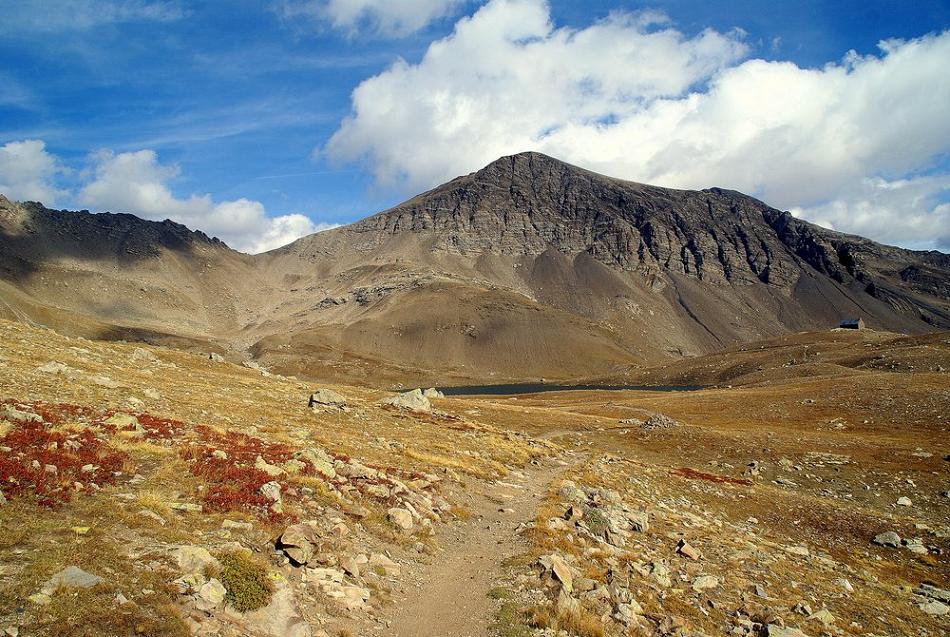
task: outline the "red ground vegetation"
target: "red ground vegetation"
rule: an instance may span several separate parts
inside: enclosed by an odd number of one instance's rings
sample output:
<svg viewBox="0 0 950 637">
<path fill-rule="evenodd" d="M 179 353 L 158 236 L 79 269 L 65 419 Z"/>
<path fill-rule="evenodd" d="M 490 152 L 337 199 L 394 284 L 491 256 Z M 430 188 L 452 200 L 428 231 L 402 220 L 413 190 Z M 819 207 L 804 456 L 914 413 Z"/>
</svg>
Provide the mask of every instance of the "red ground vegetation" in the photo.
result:
<svg viewBox="0 0 950 637">
<path fill-rule="evenodd" d="M 7 400 L 2 402 L 17 409 L 33 412 L 43 418 L 43 422 L 27 422 L 15 423 L 10 431 L 0 439 L 0 491 L 7 497 L 35 497 L 40 505 L 52 506 L 69 501 L 74 491 L 115 482 L 127 456 L 113 449 L 88 428 L 71 431 L 51 431 L 50 426 L 89 417 L 95 413 L 90 409 L 69 405 L 54 405 L 38 403 L 23 403 Z"/>
<path fill-rule="evenodd" d="M 184 448 L 180 456 L 189 463 L 191 473 L 206 480 L 209 485 L 202 496 L 203 504 L 209 511 L 223 512 L 241 510 L 253 513 L 259 517 L 272 520 L 283 517 L 271 509 L 271 502 L 259 490 L 267 482 L 278 481 L 285 490 L 287 482 L 275 479 L 254 466 L 259 456 L 269 464 L 278 465 L 294 457 L 294 450 L 286 444 L 269 442 L 252 436 L 236 432 L 219 433 L 207 426 L 199 425 L 195 429 L 202 443 Z M 305 462 L 306 468 L 300 472 L 307 475 L 313 472 L 313 468 Z"/>
</svg>

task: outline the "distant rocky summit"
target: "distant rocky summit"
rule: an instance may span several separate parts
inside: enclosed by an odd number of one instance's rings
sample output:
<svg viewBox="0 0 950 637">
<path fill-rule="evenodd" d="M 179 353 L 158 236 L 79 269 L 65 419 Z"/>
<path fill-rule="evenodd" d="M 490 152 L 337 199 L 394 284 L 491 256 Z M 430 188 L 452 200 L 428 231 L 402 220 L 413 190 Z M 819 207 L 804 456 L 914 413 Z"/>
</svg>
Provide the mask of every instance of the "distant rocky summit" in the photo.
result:
<svg viewBox="0 0 950 637">
<path fill-rule="evenodd" d="M 820 228 L 738 192 L 716 188 L 696 191 L 667 189 L 602 176 L 537 153 L 512 155 L 354 224 L 309 236 L 267 254 L 251 256 L 235 252 L 219 241 L 171 222 L 147 222 L 128 215 L 75 213 L 0 200 L 0 316 L 44 324 L 75 334 L 163 342 L 197 348 L 210 342 L 251 355 L 276 373 L 365 380 L 367 364 L 373 368 L 373 382 L 414 384 L 470 379 L 491 382 L 542 377 L 565 380 L 608 374 L 620 369 L 717 351 L 739 343 L 804 330 L 833 328 L 845 317 L 861 316 L 871 329 L 913 333 L 950 328 L 950 254 L 904 250 Z"/>
</svg>

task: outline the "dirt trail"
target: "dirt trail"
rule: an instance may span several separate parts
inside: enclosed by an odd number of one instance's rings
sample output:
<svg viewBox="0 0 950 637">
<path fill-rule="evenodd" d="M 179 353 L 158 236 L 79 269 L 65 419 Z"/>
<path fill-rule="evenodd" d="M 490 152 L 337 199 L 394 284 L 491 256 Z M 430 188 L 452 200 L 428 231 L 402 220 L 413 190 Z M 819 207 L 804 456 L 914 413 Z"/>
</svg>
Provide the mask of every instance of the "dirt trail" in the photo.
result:
<svg viewBox="0 0 950 637">
<path fill-rule="evenodd" d="M 488 637 L 494 603 L 486 594 L 504 577 L 503 560 L 524 550 L 524 543 L 517 531 L 520 524 L 533 521 L 538 506 L 551 482 L 566 470 L 561 462 L 552 462 L 529 470 L 522 475 L 512 475 L 509 480 L 482 486 L 476 495 L 470 520 L 454 526 L 440 541 L 445 549 L 434 556 L 431 563 L 411 574 L 395 601 L 386 633 L 396 637 Z"/>
</svg>

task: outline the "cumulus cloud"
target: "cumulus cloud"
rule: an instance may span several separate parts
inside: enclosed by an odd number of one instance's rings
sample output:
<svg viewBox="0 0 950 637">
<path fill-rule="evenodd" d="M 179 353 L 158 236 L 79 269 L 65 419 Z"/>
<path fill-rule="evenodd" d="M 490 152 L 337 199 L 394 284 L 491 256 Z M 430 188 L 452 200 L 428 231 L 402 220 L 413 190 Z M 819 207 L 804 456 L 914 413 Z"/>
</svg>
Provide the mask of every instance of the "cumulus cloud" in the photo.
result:
<svg viewBox="0 0 950 637">
<path fill-rule="evenodd" d="M 169 22 L 182 18 L 185 14 L 176 2 L 141 0 L 19 0 L 6 3 L 3 9 L 3 19 L 0 23 L 0 33 L 75 31 L 84 30 L 107 24 L 131 22 Z"/>
<path fill-rule="evenodd" d="M 450 15 L 467 1 L 465 0 L 283 0 L 277 5 L 278 13 L 286 18 L 308 17 L 327 24 L 350 35 L 368 32 L 381 36 L 400 37 L 412 34 L 436 20 Z"/>
<path fill-rule="evenodd" d="M 244 198 L 216 203 L 208 194 L 193 194 L 186 198 L 177 198 L 167 184 L 180 173 L 178 166 L 161 164 L 152 149 L 116 154 L 110 151 L 102 151 L 93 155 L 93 177 L 79 192 L 79 202 L 96 210 L 128 212 L 147 219 L 159 220 L 170 219 L 218 237 L 236 249 L 252 253 L 263 252 L 286 244 L 302 236 L 332 227 L 327 224 L 316 225 L 303 214 L 291 214 L 269 218 L 262 203 Z"/>
<path fill-rule="evenodd" d="M 863 179 L 855 186 L 844 192 L 840 198 L 804 209 L 797 206 L 791 210 L 793 215 L 807 219 L 822 226 L 868 237 L 887 237 L 889 241 L 911 248 L 930 249 L 935 247 L 946 250 L 950 247 L 950 203 L 941 200 L 941 196 L 950 193 L 950 176 L 942 175 L 893 180 L 878 178 Z"/>
<path fill-rule="evenodd" d="M 46 151 L 44 142 L 39 140 L 24 140 L 9 142 L 0 147 L 0 193 L 12 200 L 31 200 L 53 205 L 63 192 L 54 185 L 56 176 L 63 171 L 55 157 Z"/>
<path fill-rule="evenodd" d="M 907 41 L 882 41 L 878 55 L 849 55 L 820 69 L 806 69 L 789 62 L 749 59 L 742 33 L 707 30 L 689 38 L 658 14 L 617 12 L 583 29 L 556 28 L 545 0 L 493 0 L 459 22 L 450 36 L 432 43 L 418 65 L 399 60 L 387 70 L 362 82 L 352 94 L 352 111 L 322 150 L 332 159 L 365 163 L 381 183 L 416 191 L 476 169 L 502 155 L 534 149 L 614 176 L 673 187 L 698 188 L 716 185 L 743 190 L 781 208 L 796 208 L 807 218 L 833 219 L 837 229 L 866 232 L 878 240 L 909 242 L 927 239 L 926 229 L 940 223 L 939 193 L 947 186 L 941 174 L 883 192 L 877 183 L 904 184 L 910 176 L 935 170 L 935 159 L 950 152 L 950 78 L 944 66 L 950 57 L 950 31 Z M 921 216 L 915 230 L 896 230 L 886 221 L 889 210 L 912 210 Z M 881 222 L 860 221 L 876 215 Z"/>
</svg>

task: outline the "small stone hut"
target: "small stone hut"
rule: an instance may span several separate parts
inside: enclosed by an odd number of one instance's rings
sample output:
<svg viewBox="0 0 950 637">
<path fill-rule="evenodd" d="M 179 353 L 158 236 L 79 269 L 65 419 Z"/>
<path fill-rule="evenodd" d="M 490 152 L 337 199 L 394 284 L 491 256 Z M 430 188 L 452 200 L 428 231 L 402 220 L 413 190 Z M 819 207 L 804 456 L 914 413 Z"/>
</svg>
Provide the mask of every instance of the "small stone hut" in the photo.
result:
<svg viewBox="0 0 950 637">
<path fill-rule="evenodd" d="M 865 323 L 863 318 L 849 318 L 841 321 L 839 327 L 843 329 L 865 329 Z"/>
</svg>

